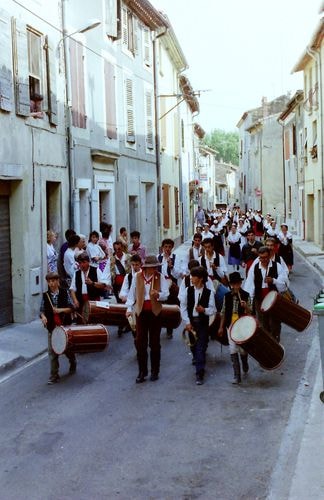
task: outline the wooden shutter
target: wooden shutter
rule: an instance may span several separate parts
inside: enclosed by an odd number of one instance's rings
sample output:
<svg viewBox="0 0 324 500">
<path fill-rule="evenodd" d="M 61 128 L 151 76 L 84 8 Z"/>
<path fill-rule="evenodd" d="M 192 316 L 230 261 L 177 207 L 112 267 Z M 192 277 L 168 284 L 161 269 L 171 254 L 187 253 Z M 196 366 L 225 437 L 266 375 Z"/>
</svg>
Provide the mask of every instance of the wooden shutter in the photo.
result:
<svg viewBox="0 0 324 500">
<path fill-rule="evenodd" d="M 83 49 L 82 44 L 70 38 L 69 44 L 70 48 L 70 57 L 71 65 L 70 63 L 71 79 L 72 101 L 72 125 L 79 128 L 86 128 L 85 101 L 84 74 Z"/>
<path fill-rule="evenodd" d="M 127 48 L 128 46 L 128 12 L 126 8 L 124 7 L 123 6 L 121 10 L 122 18 L 122 42 Z"/>
<path fill-rule="evenodd" d="M 179 191 L 177 187 L 174 187 L 174 195 L 175 213 L 175 224 L 178 225 L 179 225 L 180 221 L 179 206 Z"/>
<path fill-rule="evenodd" d="M 126 137 L 126 141 L 134 143 L 135 141 L 134 107 L 133 90 L 133 80 L 129 78 L 126 78 L 125 83 L 126 105 L 126 120 L 127 124 Z"/>
<path fill-rule="evenodd" d="M 146 91 L 145 95 L 146 107 L 146 145 L 148 149 L 153 149 L 154 147 L 153 121 L 153 103 L 152 92 L 150 91 Z"/>
<path fill-rule="evenodd" d="M 11 28 L 9 14 L 6 13 L 0 8 L 0 46 L 2 49 L 0 52 L 0 109 L 6 111 L 12 111 L 13 105 L 13 83 L 11 66 L 12 66 L 10 46 L 11 46 Z"/>
<path fill-rule="evenodd" d="M 165 115 L 165 117 L 159 119 L 160 127 L 160 146 L 162 150 L 165 150 L 167 145 L 167 137 L 166 122 L 167 118 Z M 167 107 L 166 106 L 166 100 L 164 97 L 160 98 L 160 117 L 162 117 L 166 112 Z"/>
<path fill-rule="evenodd" d="M 163 184 L 162 187 L 162 194 L 163 222 L 163 227 L 166 229 L 170 228 L 170 223 L 169 202 L 169 185 L 167 184 Z"/>
<path fill-rule="evenodd" d="M 116 116 L 116 107 L 115 84 L 115 70 L 114 65 L 106 60 L 104 62 L 105 86 L 106 115 L 106 125 L 107 137 L 111 139 L 117 139 Z"/>
<path fill-rule="evenodd" d="M 143 31 L 143 50 L 144 60 L 144 64 L 148 66 L 151 66 L 151 45 L 150 30 L 144 26 Z"/>
<path fill-rule="evenodd" d="M 45 44 L 46 67 L 47 75 L 47 82 L 48 104 L 48 112 L 49 120 L 51 124 L 56 126 L 58 123 L 58 112 L 56 92 L 57 91 L 56 84 L 56 69 L 54 53 L 52 46 L 49 45 L 48 37 L 46 35 Z"/>
<path fill-rule="evenodd" d="M 27 34 L 26 25 L 18 22 L 14 17 L 12 20 L 13 46 L 13 55 L 14 77 L 16 104 L 16 114 L 23 116 L 28 116 L 30 113 L 30 101 L 29 80 L 28 57 L 28 53 Z"/>
<path fill-rule="evenodd" d="M 111 37 L 113 38 L 117 38 L 117 0 L 105 0 L 105 10 L 106 14 L 105 16 L 106 34 Z"/>
</svg>

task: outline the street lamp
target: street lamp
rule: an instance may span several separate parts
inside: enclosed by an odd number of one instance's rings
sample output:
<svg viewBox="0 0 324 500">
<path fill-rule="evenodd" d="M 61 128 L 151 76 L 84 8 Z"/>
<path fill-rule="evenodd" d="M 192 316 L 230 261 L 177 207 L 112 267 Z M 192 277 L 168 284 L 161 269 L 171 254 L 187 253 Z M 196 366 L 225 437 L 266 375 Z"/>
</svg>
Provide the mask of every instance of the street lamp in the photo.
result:
<svg viewBox="0 0 324 500">
<path fill-rule="evenodd" d="M 58 49 L 61 43 L 61 42 L 65 41 L 66 38 L 69 38 L 74 35 L 80 33 L 84 33 L 97 27 L 101 24 L 101 21 L 97 19 L 90 19 L 85 26 L 80 28 L 77 30 L 73 32 L 68 34 L 65 29 L 63 29 L 63 33 L 64 35 L 59 41 L 57 45 Z"/>
</svg>

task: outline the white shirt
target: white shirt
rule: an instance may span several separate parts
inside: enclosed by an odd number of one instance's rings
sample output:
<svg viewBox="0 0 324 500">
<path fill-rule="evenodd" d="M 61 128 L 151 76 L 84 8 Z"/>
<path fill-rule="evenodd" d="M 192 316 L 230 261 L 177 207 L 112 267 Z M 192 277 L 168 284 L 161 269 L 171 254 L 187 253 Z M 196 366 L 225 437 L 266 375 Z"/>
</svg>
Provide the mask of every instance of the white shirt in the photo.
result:
<svg viewBox="0 0 324 500">
<path fill-rule="evenodd" d="M 106 256 L 104 252 L 98 243 L 94 244 L 96 243 L 89 242 L 87 245 L 87 249 L 86 250 L 90 258 L 91 264 L 96 267 L 100 264 L 98 261 L 91 260 L 95 257 L 99 257 L 101 261 L 102 259 L 103 261 L 106 257 Z"/>
<path fill-rule="evenodd" d="M 168 264 L 168 260 L 171 259 L 172 261 L 172 257 L 174 254 L 169 255 L 171 256 L 166 256 L 163 254 L 161 265 L 161 273 L 164 277 L 168 278 L 168 270 L 167 272 Z M 181 269 L 179 269 L 177 257 L 175 256 L 173 269 L 172 267 L 171 272 L 171 276 L 177 279 L 180 277 L 181 273 Z"/>
<path fill-rule="evenodd" d="M 181 298 L 180 307 L 182 319 L 186 325 L 190 323 L 187 307 L 187 301 L 188 293 L 184 293 Z M 206 307 L 204 313 L 206 316 L 210 316 L 216 313 L 214 295 L 211 291 L 209 298 L 208 307 Z M 194 287 L 194 291 L 195 301 L 193 311 L 193 316 L 199 317 L 199 313 L 195 309 L 201 297 L 203 291 L 203 287 L 199 288 Z"/>
<path fill-rule="evenodd" d="M 136 300 L 136 290 L 137 274 L 144 272 L 141 270 L 134 276 L 128 295 L 126 303 L 127 308 L 127 312 L 133 312 L 134 307 Z M 161 274 L 160 277 L 160 285 L 161 289 L 157 300 L 160 301 L 164 301 L 168 298 L 169 294 L 169 284 L 167 279 Z M 150 295 L 151 283 L 152 279 L 148 283 L 144 281 L 144 300 L 151 300 Z M 154 274 L 151 278 L 154 279 Z"/>
<path fill-rule="evenodd" d="M 217 273 L 220 278 L 224 277 L 227 273 L 227 268 L 224 257 L 223 256 L 219 254 L 219 265 L 216 270 Z M 216 253 L 214 252 L 211 258 L 207 257 L 206 253 L 205 255 L 207 271 L 207 272 L 209 276 L 213 276 L 214 272 L 211 266 L 214 264 L 214 260 L 216 257 Z M 201 265 L 201 256 L 199 260 L 199 261 Z"/>
<path fill-rule="evenodd" d="M 123 299 L 127 299 L 129 292 L 130 289 L 129 284 L 129 274 L 131 273 L 129 273 L 125 275 L 121 289 L 119 294 L 119 298 L 123 300 Z M 135 273 L 132 268 L 131 272 L 132 276 L 132 282 L 134 281 L 136 273 Z"/>
<path fill-rule="evenodd" d="M 78 265 L 75 259 L 75 250 L 71 248 L 69 248 L 65 251 L 64 256 L 64 267 L 65 271 L 68 276 L 68 277 L 72 278 L 76 269 L 78 269 Z"/>
<path fill-rule="evenodd" d="M 101 283 L 107 285 L 111 285 L 111 279 L 110 275 L 109 266 L 105 266 L 104 270 L 102 271 L 101 272 L 99 268 L 96 268 L 97 273 L 98 283 Z M 81 293 L 83 294 L 87 294 L 87 286 L 85 282 L 85 280 L 88 276 L 90 268 L 90 266 L 86 273 L 82 272 L 81 270 L 82 289 Z M 76 272 L 74 272 L 71 283 L 70 290 L 76 291 L 76 284 L 75 280 Z"/>
<path fill-rule="evenodd" d="M 262 288 L 268 288 L 268 284 L 265 283 L 265 279 L 268 274 L 269 269 L 272 267 L 273 263 L 271 259 L 266 269 L 262 266 L 259 260 L 254 262 L 249 270 L 247 278 L 242 288 L 250 294 L 251 300 L 253 299 L 255 294 L 255 290 L 254 269 L 256 265 L 258 265 L 262 275 Z M 273 278 L 273 283 L 276 287 L 279 293 L 286 291 L 287 287 L 287 281 L 286 283 L 287 278 L 285 273 L 281 264 L 277 263 L 278 278 Z"/>
<path fill-rule="evenodd" d="M 185 277 L 184 277 L 181 282 L 179 289 L 178 297 L 180 302 L 181 302 L 182 295 L 186 293 L 187 289 L 186 285 L 186 281 Z M 205 284 L 206 288 L 211 290 L 212 293 L 215 293 L 215 289 L 214 286 L 213 281 L 209 276 L 208 279 L 206 283 Z M 190 286 L 192 286 L 192 282 L 191 277 L 190 275 Z"/>
</svg>

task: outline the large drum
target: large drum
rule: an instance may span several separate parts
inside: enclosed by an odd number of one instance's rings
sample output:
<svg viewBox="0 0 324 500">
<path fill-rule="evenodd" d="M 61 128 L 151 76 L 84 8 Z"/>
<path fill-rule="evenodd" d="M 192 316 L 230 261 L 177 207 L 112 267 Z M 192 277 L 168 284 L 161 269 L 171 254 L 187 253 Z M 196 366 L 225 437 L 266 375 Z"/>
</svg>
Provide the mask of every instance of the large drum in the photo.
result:
<svg viewBox="0 0 324 500">
<path fill-rule="evenodd" d="M 261 367 L 267 370 L 272 370 L 279 367 L 283 361 L 284 357 L 284 347 L 276 341 L 270 334 L 260 327 L 255 317 L 248 315 L 241 317 L 233 323 L 230 329 L 230 335 L 232 340 L 239 345 L 255 359 L 258 361 Z"/>
<path fill-rule="evenodd" d="M 125 304 L 111 304 L 107 302 L 101 301 L 88 301 L 84 303 L 82 313 L 83 320 L 85 324 L 94 323 L 102 323 L 107 325 L 124 327 L 128 325 L 128 321 L 126 317 L 126 312 L 127 308 Z"/>
<path fill-rule="evenodd" d="M 99 324 L 95 325 L 80 325 L 58 326 L 53 330 L 51 337 L 51 344 L 54 352 L 59 355 L 67 351 L 74 353 L 87 353 L 103 351 L 107 346 L 109 341 L 109 333 L 103 325 Z"/>
<path fill-rule="evenodd" d="M 89 301 L 84 304 L 82 314 L 83 320 L 86 324 L 90 323 L 101 322 L 101 323 L 113 326 L 128 326 L 128 321 L 126 317 L 126 312 L 127 308 L 125 304 L 110 304 L 106 302 L 94 301 Z M 162 304 L 161 317 L 162 327 L 175 329 L 181 324 L 181 318 L 180 309 L 178 305 Z"/>
<path fill-rule="evenodd" d="M 219 337 L 218 332 L 220 325 L 221 321 L 221 317 L 220 313 L 217 312 L 214 319 L 208 328 L 208 334 L 211 340 L 215 340 L 219 342 L 223 345 L 229 345 L 227 333 L 225 326 L 222 331 L 222 335 L 220 336 Z"/>
<path fill-rule="evenodd" d="M 312 312 L 293 302 L 286 299 L 279 293 L 275 291 L 270 291 L 263 300 L 261 304 L 261 312 L 265 313 L 272 314 L 279 320 L 294 329 L 300 332 L 306 329 L 310 324 L 312 320 Z"/>
</svg>

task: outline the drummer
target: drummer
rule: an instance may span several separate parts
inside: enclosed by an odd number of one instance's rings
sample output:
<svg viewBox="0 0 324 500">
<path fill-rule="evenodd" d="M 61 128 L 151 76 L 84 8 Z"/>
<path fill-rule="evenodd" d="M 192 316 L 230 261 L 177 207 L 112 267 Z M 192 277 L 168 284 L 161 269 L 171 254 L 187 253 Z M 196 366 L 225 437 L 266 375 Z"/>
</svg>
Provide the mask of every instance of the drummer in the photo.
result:
<svg viewBox="0 0 324 500">
<path fill-rule="evenodd" d="M 161 349 L 160 341 L 161 325 L 160 315 L 162 308 L 161 301 L 165 301 L 168 297 L 169 293 L 169 286 L 168 281 L 158 270 L 160 263 L 155 255 L 147 255 L 142 266 L 142 271 L 137 273 L 132 281 L 126 304 L 127 308 L 126 316 L 129 317 L 135 312 L 136 318 L 136 336 L 135 341 L 139 371 L 138 375 L 136 379 L 136 383 L 143 383 L 148 375 L 148 354 L 147 350 L 149 344 L 150 350 L 151 372 L 150 381 L 157 381 L 159 377 Z"/>
<path fill-rule="evenodd" d="M 262 327 L 266 330 L 280 343 L 281 324 L 280 320 L 274 315 L 270 313 L 261 313 L 261 305 L 263 300 L 268 293 L 273 290 L 283 294 L 287 289 L 287 277 L 285 272 L 280 263 L 271 260 L 270 255 L 271 255 L 270 250 L 267 246 L 261 246 L 258 252 L 258 262 L 250 268 L 247 278 L 242 288 L 249 293 L 252 301 L 254 299 L 254 308 L 258 319 Z"/>
<path fill-rule="evenodd" d="M 83 304 L 89 300 L 95 300 L 99 301 L 107 288 L 111 288 L 111 281 L 109 271 L 109 266 L 106 265 L 102 272 L 98 267 L 90 265 L 90 258 L 86 251 L 79 255 L 77 259 L 80 269 L 76 270 L 73 276 L 70 288 L 71 297 L 75 308 L 80 315 L 82 312 Z"/>
<path fill-rule="evenodd" d="M 48 290 L 43 295 L 40 311 L 40 317 L 44 327 L 48 329 L 48 353 L 50 361 L 50 376 L 48 380 L 48 385 L 52 385 L 60 381 L 59 372 L 59 358 L 52 348 L 51 341 L 52 333 L 55 327 L 61 325 L 67 325 L 71 324 L 71 314 L 73 311 L 73 305 L 69 294 L 67 290 L 59 286 L 59 273 L 51 272 L 46 275 L 46 279 L 48 286 Z M 67 352 L 65 354 L 69 360 L 70 364 L 69 374 L 74 374 L 76 370 L 76 361 L 75 354 Z"/>
<path fill-rule="evenodd" d="M 234 342 L 231 338 L 229 332 L 230 327 L 240 316 L 251 313 L 251 302 L 249 294 L 241 288 L 243 279 L 238 271 L 229 274 L 229 285 L 231 290 L 225 294 L 221 315 L 221 320 L 218 332 L 219 337 L 223 335 L 223 328 L 226 327 L 227 332 L 231 358 L 234 374 L 232 384 L 237 384 L 241 383 L 241 370 L 239 356 L 240 355 L 243 371 L 245 374 L 249 372 L 248 355 L 245 350 Z"/>
</svg>

